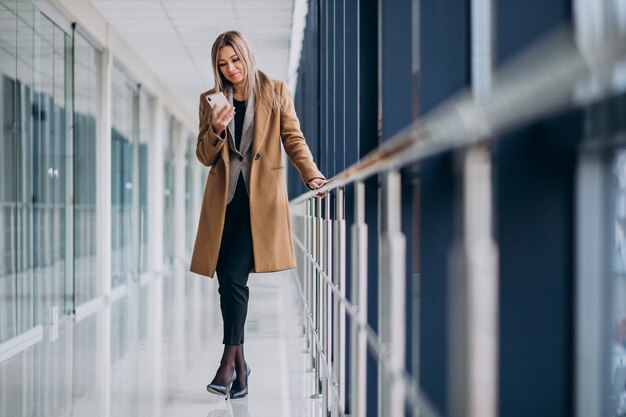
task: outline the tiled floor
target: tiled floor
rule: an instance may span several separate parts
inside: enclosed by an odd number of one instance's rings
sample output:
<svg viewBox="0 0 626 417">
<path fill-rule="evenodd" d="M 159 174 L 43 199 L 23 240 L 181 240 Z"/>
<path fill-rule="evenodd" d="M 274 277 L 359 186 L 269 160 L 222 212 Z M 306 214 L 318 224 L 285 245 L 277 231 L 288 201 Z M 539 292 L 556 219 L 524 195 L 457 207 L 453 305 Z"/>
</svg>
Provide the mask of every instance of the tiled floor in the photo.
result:
<svg viewBox="0 0 626 417">
<path fill-rule="evenodd" d="M 58 328 L 46 328 L 44 340 L 19 355 L 0 363 L 0 417 L 51 417 L 62 416 L 85 417 L 177 417 L 181 416 L 216 417 L 292 417 L 321 415 L 320 400 L 309 399 L 314 390 L 313 373 L 307 372 L 308 358 L 303 352 L 304 341 L 301 335 L 301 315 L 293 285 L 292 272 L 257 275 L 251 275 L 249 284 L 251 293 L 246 335 L 245 353 L 252 370 L 250 377 L 250 395 L 244 400 L 229 400 L 207 393 L 204 388 L 214 375 L 221 355 L 221 320 L 217 295 L 217 282 L 187 273 L 182 269 L 168 277 L 155 277 L 146 286 L 130 285 L 127 295 L 99 312 L 78 322 L 68 319 Z"/>
</svg>

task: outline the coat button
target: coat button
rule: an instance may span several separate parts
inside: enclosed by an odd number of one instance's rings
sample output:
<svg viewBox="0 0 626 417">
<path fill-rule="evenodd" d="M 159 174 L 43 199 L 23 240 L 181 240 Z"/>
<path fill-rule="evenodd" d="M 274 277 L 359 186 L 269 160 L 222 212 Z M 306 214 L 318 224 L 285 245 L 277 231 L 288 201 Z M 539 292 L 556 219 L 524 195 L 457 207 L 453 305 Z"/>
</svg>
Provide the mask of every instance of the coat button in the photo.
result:
<svg viewBox="0 0 626 417">
<path fill-rule="evenodd" d="M 244 160 L 244 157 L 242 155 L 238 155 L 239 160 L 242 161 Z"/>
<path fill-rule="evenodd" d="M 261 158 L 261 154 L 259 153 L 258 152 L 255 156 L 255 160 L 259 160 Z"/>
</svg>

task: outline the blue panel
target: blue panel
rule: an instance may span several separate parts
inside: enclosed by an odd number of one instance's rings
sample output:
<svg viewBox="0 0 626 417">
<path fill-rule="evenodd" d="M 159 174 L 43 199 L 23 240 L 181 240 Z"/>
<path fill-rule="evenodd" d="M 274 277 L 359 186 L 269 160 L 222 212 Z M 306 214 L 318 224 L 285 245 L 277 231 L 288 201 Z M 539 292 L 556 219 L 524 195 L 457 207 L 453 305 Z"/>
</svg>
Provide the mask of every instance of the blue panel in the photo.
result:
<svg viewBox="0 0 626 417">
<path fill-rule="evenodd" d="M 361 29 L 358 48 L 359 52 L 359 152 L 360 156 L 364 156 L 378 146 L 378 39 L 377 1 L 367 1 L 359 3 L 359 25 Z M 378 260 L 376 255 L 378 251 L 378 176 L 365 180 L 366 206 L 366 221 L 368 225 L 368 287 L 368 321 L 374 329 L 378 330 Z M 368 354 L 367 389 L 367 417 L 376 416 L 378 411 L 378 379 L 377 364 Z"/>
<path fill-rule="evenodd" d="M 344 81 L 346 106 L 345 115 L 345 167 L 355 164 L 359 157 L 358 134 L 358 93 L 359 89 L 357 73 L 358 74 L 358 8 L 358 0 L 345 0 L 345 42 L 346 46 L 345 69 L 346 76 Z"/>
<path fill-rule="evenodd" d="M 320 39 L 319 59 L 320 89 L 320 117 L 319 121 L 320 125 L 319 147 L 319 162 L 322 172 L 327 176 L 329 162 L 328 155 L 328 58 L 329 54 L 328 47 L 328 2 L 331 0 L 320 0 L 320 29 L 319 33 Z"/>
<path fill-rule="evenodd" d="M 381 59 L 382 73 L 381 81 L 382 107 L 382 141 L 386 140 L 405 127 L 412 121 L 412 55 L 413 51 L 412 38 L 412 1 L 397 2 L 381 1 L 382 16 L 382 44 Z"/>
<path fill-rule="evenodd" d="M 454 93 L 467 86 L 470 80 L 470 65 L 469 6 L 467 0 L 439 0 L 435 1 L 423 1 L 420 5 L 420 61 L 421 65 L 420 90 L 420 114 L 425 114 Z"/>
<path fill-rule="evenodd" d="M 448 299 L 449 255 L 454 239 L 455 195 L 456 197 L 453 156 L 451 152 L 422 161 L 421 167 L 420 226 L 420 250 L 421 276 L 420 285 L 420 382 L 424 391 L 436 407 L 446 415 L 447 406 L 448 344 Z"/>
<path fill-rule="evenodd" d="M 416 46 L 412 42 L 413 34 L 412 22 L 412 1 L 396 2 L 382 1 L 380 5 L 381 11 L 382 43 L 381 57 L 382 133 L 382 141 L 387 140 L 411 123 L 413 116 L 413 93 L 412 54 L 417 52 Z M 413 339 L 417 337 L 412 332 L 413 325 L 412 318 L 413 273 L 412 268 L 412 225 L 414 220 L 412 203 L 413 193 L 410 170 L 403 170 L 402 181 L 402 231 L 406 238 L 406 305 L 406 369 L 412 369 L 412 350 Z"/>
<path fill-rule="evenodd" d="M 571 10 L 571 0 L 536 0 L 510 1 L 501 1 L 497 3 L 495 20 L 496 24 L 497 41 L 496 62 L 502 63 L 537 39 L 558 27 L 563 26 L 570 22 Z"/>
<path fill-rule="evenodd" d="M 536 415 L 564 417 L 573 415 L 572 403 L 574 342 L 572 330 L 573 323 L 574 245 L 574 191 L 577 150 L 582 131 L 582 115 L 573 113 L 526 128 L 509 135 L 498 142 L 495 154 L 496 234 L 500 252 L 500 413 L 509 417 Z"/>
<path fill-rule="evenodd" d="M 335 117 L 334 152 L 334 159 L 335 163 L 334 172 L 336 174 L 342 171 L 346 168 L 344 154 L 345 139 L 344 130 L 344 105 L 345 101 L 344 82 L 344 22 L 344 1 L 335 1 L 335 55 L 334 76 L 333 76 L 335 87 L 334 101 L 335 105 L 334 111 Z"/>
<path fill-rule="evenodd" d="M 449 252 L 454 242 L 455 184 L 453 173 L 453 158 L 451 153 L 427 159 L 421 164 L 420 225 L 419 257 L 420 261 L 420 381 L 425 392 L 435 405 L 446 414 L 447 406 L 447 379 L 448 372 L 447 357 L 448 323 L 447 319 L 448 297 L 447 288 Z M 468 85 L 470 80 L 469 1 L 465 0 L 420 1 L 420 38 L 419 113 L 425 114 Z"/>
<path fill-rule="evenodd" d="M 327 148 L 328 166 L 327 172 L 329 177 L 336 175 L 335 164 L 336 157 L 335 148 L 335 102 L 336 98 L 335 89 L 335 34 L 337 30 L 335 27 L 335 4 L 339 0 L 329 0 L 327 10 L 328 21 L 327 52 L 327 107 L 328 128 L 326 138 L 328 146 Z"/>
<path fill-rule="evenodd" d="M 318 25 L 319 15 L 318 11 L 319 5 L 319 0 L 310 0 L 308 17 L 303 42 L 303 46 L 298 75 L 298 85 L 294 99 L 302 130 L 316 162 L 320 168 L 319 133 L 319 42 Z M 289 198 L 293 198 L 308 190 L 300 179 L 299 172 L 289 163 L 289 177 L 288 184 Z"/>
<path fill-rule="evenodd" d="M 345 29 L 344 33 L 345 45 L 345 76 L 343 80 L 345 92 L 345 116 L 343 121 L 345 128 L 345 150 L 342 165 L 347 167 L 358 161 L 358 99 L 357 54 L 358 49 L 357 34 L 358 23 L 357 0 L 345 0 Z M 354 221 L 354 186 L 348 186 L 345 190 L 346 224 L 348 237 L 350 232 L 350 228 Z M 346 265 L 346 277 L 351 277 L 351 266 L 349 261 Z M 346 253 L 351 253 L 351 239 L 346 240 Z M 349 372 L 347 377 L 348 395 L 351 382 Z M 351 294 L 350 280 L 348 278 L 347 294 Z M 350 414 L 350 400 L 348 399 L 346 412 Z M 345 360 L 349 363 L 350 358 L 348 354 Z M 349 324 L 345 329 L 350 334 Z M 348 353 L 350 346 L 348 337 Z"/>
</svg>

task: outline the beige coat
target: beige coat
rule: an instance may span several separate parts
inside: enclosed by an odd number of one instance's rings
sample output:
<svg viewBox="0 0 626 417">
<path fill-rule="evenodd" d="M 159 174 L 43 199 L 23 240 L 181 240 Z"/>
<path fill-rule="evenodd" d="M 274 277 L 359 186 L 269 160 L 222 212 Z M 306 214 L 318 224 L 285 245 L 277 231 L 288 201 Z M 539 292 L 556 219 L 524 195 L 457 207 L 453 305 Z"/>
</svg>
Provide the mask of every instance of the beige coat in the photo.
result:
<svg viewBox="0 0 626 417">
<path fill-rule="evenodd" d="M 253 140 L 251 150 L 252 160 L 249 191 L 251 228 L 255 267 L 254 272 L 268 272 L 296 268 L 284 168 L 281 152 L 281 139 L 288 157 L 300 173 L 302 181 L 306 184 L 313 178 L 324 178 L 314 162 L 310 151 L 301 132 L 290 92 L 282 81 L 273 81 L 275 94 L 280 97 L 280 108 L 273 111 L 257 98 Z M 196 152 L 198 160 L 206 166 L 211 166 L 206 183 L 199 222 L 190 270 L 203 276 L 214 277 L 224 224 L 229 176 L 229 151 L 224 134 L 219 138 L 211 128 L 211 112 L 205 97 L 214 90 L 201 93 L 199 112 L 199 130 Z"/>
</svg>

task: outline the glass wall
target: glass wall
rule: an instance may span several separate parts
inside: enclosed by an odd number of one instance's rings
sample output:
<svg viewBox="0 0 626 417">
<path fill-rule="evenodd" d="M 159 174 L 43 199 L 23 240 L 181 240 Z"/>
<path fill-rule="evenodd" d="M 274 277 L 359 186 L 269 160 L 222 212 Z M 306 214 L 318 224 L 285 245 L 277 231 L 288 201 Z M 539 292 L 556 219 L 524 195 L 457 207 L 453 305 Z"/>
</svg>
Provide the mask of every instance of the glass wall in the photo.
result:
<svg viewBox="0 0 626 417">
<path fill-rule="evenodd" d="M 137 87 L 118 66 L 114 65 L 112 72 L 112 132 L 112 251 L 111 259 L 112 273 L 111 281 L 113 287 L 126 283 L 137 271 L 137 266 L 133 262 L 137 257 L 138 205 L 136 173 L 138 122 L 138 92 Z"/>
<path fill-rule="evenodd" d="M 0 124 L 3 128 L 0 148 L 0 343 L 37 325 L 48 323 L 63 313 L 71 299 L 71 291 L 66 282 L 68 266 L 72 254 L 66 249 L 71 237 L 72 226 L 66 223 L 71 216 L 71 189 L 67 186 L 73 182 L 71 150 L 72 142 L 70 117 L 72 95 L 68 77 L 71 73 L 71 38 L 61 29 L 40 13 L 31 1 L 0 1 Z"/>
<path fill-rule="evenodd" d="M 17 181 L 16 174 L 17 137 L 16 102 L 17 98 L 16 79 L 17 45 L 17 35 L 15 28 L 17 17 L 15 7 L 15 2 L 0 2 L 0 69 L 2 80 L 0 84 L 0 93 L 2 97 L 0 104 L 0 125 L 3 129 L 0 144 L 0 273 L 0 343 L 16 335 L 17 331 L 17 287 L 17 250 L 16 246 L 17 240 L 16 222 L 17 202 L 16 189 Z"/>
<path fill-rule="evenodd" d="M 97 263 L 98 234 L 96 217 L 97 167 L 100 160 L 96 153 L 101 106 L 101 53 L 91 42 L 86 28 L 71 29 L 49 18 L 39 10 L 37 0 L 0 0 L 0 199 L 0 344 L 37 326 L 51 324 L 81 305 L 103 294 Z M 113 65 L 111 77 L 111 162 L 112 199 L 111 216 L 111 286 L 116 287 L 148 271 L 148 150 L 154 135 L 154 98 L 126 74 L 120 66 Z M 164 242 L 167 263 L 174 259 L 174 184 L 175 180 L 174 145 L 181 136 L 182 126 L 171 114 L 157 115 L 164 118 L 165 157 L 164 216 L 166 238 Z"/>
<path fill-rule="evenodd" d="M 39 37 L 41 71 L 36 72 L 36 78 L 40 81 L 41 89 L 33 94 L 33 105 L 24 106 L 24 110 L 32 108 L 33 121 L 32 164 L 25 165 L 32 167 L 32 188 L 33 256 L 34 278 L 37 285 L 40 307 L 37 311 L 39 322 L 45 322 L 47 314 L 57 315 L 65 302 L 65 294 L 71 297 L 71 288 L 66 288 L 66 282 L 68 263 L 66 248 L 73 235 L 67 233 L 71 230 L 71 225 L 67 223 L 68 210 L 71 210 L 71 188 L 67 187 L 72 182 L 71 133 L 71 122 L 67 118 L 72 112 L 66 69 L 67 64 L 66 59 L 71 59 L 71 38 L 62 30 L 47 18 L 42 17 L 39 27 L 41 31 Z"/>
<path fill-rule="evenodd" d="M 79 305 L 101 294 L 101 290 L 97 281 L 96 266 L 96 145 L 98 97 L 98 72 L 100 65 L 100 54 L 85 37 L 76 32 L 74 43 L 74 84 L 75 88 L 74 105 L 74 171 L 75 175 L 74 192 L 74 256 L 75 304 Z"/>
</svg>

